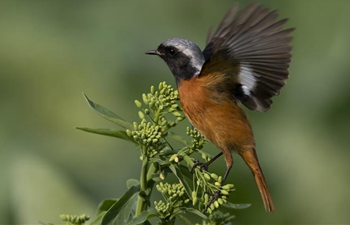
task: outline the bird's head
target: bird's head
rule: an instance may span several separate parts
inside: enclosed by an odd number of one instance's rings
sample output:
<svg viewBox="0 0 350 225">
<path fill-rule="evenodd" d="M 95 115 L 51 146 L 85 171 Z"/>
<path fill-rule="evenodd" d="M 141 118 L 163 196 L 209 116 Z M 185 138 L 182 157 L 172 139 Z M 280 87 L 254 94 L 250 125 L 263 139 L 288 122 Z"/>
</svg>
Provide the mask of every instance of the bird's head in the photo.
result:
<svg viewBox="0 0 350 225">
<path fill-rule="evenodd" d="M 156 50 L 151 50 L 146 52 L 146 54 L 157 55 L 163 59 L 167 64 L 169 68 L 173 74 L 177 82 L 179 82 L 183 79 L 187 80 L 199 75 L 205 60 L 201 50 L 196 44 L 191 41 L 185 39 L 179 38 L 172 38 L 174 39 L 169 39 L 160 44 Z"/>
</svg>

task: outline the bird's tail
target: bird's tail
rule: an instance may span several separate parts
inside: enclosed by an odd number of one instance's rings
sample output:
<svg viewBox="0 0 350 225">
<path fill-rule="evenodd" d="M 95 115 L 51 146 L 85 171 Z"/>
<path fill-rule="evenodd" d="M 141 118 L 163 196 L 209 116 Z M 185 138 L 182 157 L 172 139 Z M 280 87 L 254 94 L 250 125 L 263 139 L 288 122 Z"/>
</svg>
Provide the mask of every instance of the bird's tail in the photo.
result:
<svg viewBox="0 0 350 225">
<path fill-rule="evenodd" d="M 258 160 L 256 153 L 254 149 L 250 150 L 246 150 L 242 152 L 241 151 L 241 155 L 244 160 L 249 167 L 252 172 L 259 190 L 264 204 L 265 210 L 268 212 L 274 212 L 275 210 L 274 206 L 273 201 L 269 192 L 264 176 L 260 166 Z"/>
</svg>

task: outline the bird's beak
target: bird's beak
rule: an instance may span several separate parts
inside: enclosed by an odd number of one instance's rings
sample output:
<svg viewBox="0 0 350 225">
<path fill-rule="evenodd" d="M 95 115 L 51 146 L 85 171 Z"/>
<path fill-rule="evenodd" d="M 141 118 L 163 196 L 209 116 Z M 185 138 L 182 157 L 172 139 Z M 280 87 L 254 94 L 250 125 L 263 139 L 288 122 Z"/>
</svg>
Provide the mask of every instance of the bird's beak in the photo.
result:
<svg viewBox="0 0 350 225">
<path fill-rule="evenodd" d="M 156 55 L 160 56 L 161 55 L 160 52 L 159 52 L 156 50 L 150 50 L 144 53 L 147 54 L 152 55 Z"/>
</svg>

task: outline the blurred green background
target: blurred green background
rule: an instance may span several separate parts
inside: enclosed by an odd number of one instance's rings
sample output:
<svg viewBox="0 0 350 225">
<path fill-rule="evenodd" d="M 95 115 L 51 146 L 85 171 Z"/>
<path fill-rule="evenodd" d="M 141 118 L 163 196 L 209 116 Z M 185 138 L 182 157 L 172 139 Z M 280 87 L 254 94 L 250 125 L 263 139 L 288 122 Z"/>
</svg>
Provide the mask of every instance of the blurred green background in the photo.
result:
<svg viewBox="0 0 350 225">
<path fill-rule="evenodd" d="M 159 59 L 144 55 L 144 51 L 156 48 L 161 41 L 173 37 L 183 37 L 193 40 L 203 48 L 208 28 L 217 24 L 233 1 L 94 1 L 38 1 L 12 1 L 0 2 L 0 169 L 1 180 L 0 191 L 0 224 L 34 224 L 40 221 L 58 223 L 60 213 L 80 214 L 84 212 L 93 216 L 98 203 L 103 199 L 120 196 L 126 189 L 125 184 L 126 179 L 139 177 L 140 162 L 138 153 L 131 144 L 115 139 L 86 133 L 76 130 L 73 126 L 102 127 L 113 127 L 90 109 L 82 97 L 81 92 L 130 121 L 138 120 L 133 101 L 149 90 L 150 85 L 155 85 L 164 80 L 174 85 L 173 77 L 165 64 Z M 350 178 L 349 151 L 350 75 L 350 34 L 349 21 L 350 1 L 302 0 L 285 1 L 273 0 L 259 0 L 266 6 L 279 10 L 281 18 L 289 17 L 288 27 L 295 27 L 290 80 L 279 97 L 275 98 L 272 110 L 267 113 L 248 112 L 256 134 L 258 154 L 277 209 L 275 214 L 265 214 L 258 190 L 249 170 L 239 157 L 235 157 L 235 163 L 228 181 L 236 185 L 237 191 L 230 197 L 233 202 L 254 204 L 249 209 L 233 211 L 236 216 L 235 224 L 319 224 L 350 223 Z M 219 159 L 211 169 L 218 173 L 224 173 L 225 167 L 223 159 Z M 209 144 L 207 148 L 213 155 L 218 150 Z M 184 134 L 185 121 L 177 132 Z M 242 0 L 240 5 L 244 6 L 252 2 Z"/>
</svg>

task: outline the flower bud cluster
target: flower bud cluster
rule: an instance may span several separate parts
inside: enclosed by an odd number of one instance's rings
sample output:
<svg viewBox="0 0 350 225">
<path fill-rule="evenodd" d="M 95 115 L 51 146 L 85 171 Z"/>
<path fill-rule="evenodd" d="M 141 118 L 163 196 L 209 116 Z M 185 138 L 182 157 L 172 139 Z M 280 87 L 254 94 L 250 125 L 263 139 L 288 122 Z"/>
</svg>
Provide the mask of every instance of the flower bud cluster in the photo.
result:
<svg viewBox="0 0 350 225">
<path fill-rule="evenodd" d="M 67 224 L 80 225 L 82 225 L 90 219 L 90 217 L 84 214 L 80 215 L 81 216 L 74 215 L 70 215 L 62 214 L 61 216 L 60 214 L 60 219 L 63 221 L 67 222 Z"/>
<path fill-rule="evenodd" d="M 160 140 L 160 138 L 167 134 L 163 132 L 163 131 L 161 126 L 155 125 L 150 122 L 147 123 L 145 119 L 143 119 L 139 125 L 135 122 L 133 123 L 134 129 L 133 131 L 127 130 L 126 133 L 135 140 L 135 142 L 142 146 L 146 149 L 146 154 L 148 157 L 152 157 L 157 154 L 165 147 L 166 143 Z"/>
<path fill-rule="evenodd" d="M 175 209 L 182 206 L 190 201 L 186 194 L 185 193 L 185 189 L 181 183 L 177 183 L 173 184 L 165 183 L 160 182 L 160 183 L 156 185 L 157 190 L 162 194 L 165 200 L 165 203 L 161 200 L 157 202 L 157 201 L 153 204 L 155 204 L 155 208 L 159 214 L 163 218 L 165 218 L 172 214 Z"/>
<path fill-rule="evenodd" d="M 226 184 L 222 186 L 221 185 L 223 177 L 213 173 L 209 173 L 206 171 L 198 171 L 197 169 L 196 175 L 197 179 L 196 184 L 197 186 L 201 187 L 201 189 L 206 191 L 201 193 L 201 196 L 199 200 L 199 209 L 203 209 L 207 207 L 206 213 L 211 214 L 218 208 L 227 202 L 227 199 L 230 193 L 235 190 L 233 184 Z M 193 205 L 197 204 L 197 199 L 193 195 L 197 197 L 197 193 L 192 193 Z M 218 197 L 212 202 L 212 196 L 216 194 Z"/>
<path fill-rule="evenodd" d="M 178 91 L 173 89 L 172 85 L 167 85 L 166 82 L 160 82 L 158 86 L 158 90 L 153 86 L 151 86 L 150 93 L 141 95 L 143 102 L 148 108 L 143 109 L 144 113 L 148 115 L 152 112 L 155 117 L 157 123 L 168 128 L 175 126 L 177 122 L 181 121 L 185 118 L 179 105 L 178 104 L 179 96 Z M 164 117 L 165 114 L 171 114 L 176 117 L 176 121 L 167 121 Z M 140 108 L 142 108 L 142 103 L 140 102 L 136 105 Z"/>
<path fill-rule="evenodd" d="M 150 158 L 161 152 L 167 144 L 162 138 L 166 137 L 168 129 L 174 126 L 185 118 L 180 107 L 177 103 L 179 99 L 178 91 L 173 89 L 171 85 L 167 85 L 165 82 L 161 82 L 158 86 L 158 90 L 153 86 L 151 86 L 150 93 L 146 94 L 142 94 L 142 102 L 138 100 L 135 100 L 135 105 L 141 110 L 137 113 L 142 122 L 138 123 L 134 122 L 134 130 L 126 130 L 127 136 L 132 137 L 141 149 L 145 150 L 142 154 Z M 165 116 L 170 114 L 175 117 L 175 120 L 168 120 Z"/>
<path fill-rule="evenodd" d="M 192 145 L 190 147 L 189 153 L 195 152 L 202 149 L 206 141 L 204 137 L 197 129 L 193 128 L 187 127 L 186 133 L 191 137 L 192 141 Z"/>
<path fill-rule="evenodd" d="M 212 196 L 211 196 L 207 193 L 204 194 L 203 198 L 201 198 L 200 205 L 201 208 L 207 206 L 207 211 L 205 211 L 209 214 L 211 214 L 222 205 L 226 203 L 227 201 L 228 195 L 229 197 L 230 192 L 234 191 L 234 187 L 233 184 L 227 184 L 223 186 L 217 191 L 217 193 L 219 196 L 215 201 L 211 202 L 211 200 Z M 211 195 L 212 195 L 216 193 L 212 193 Z"/>
</svg>

